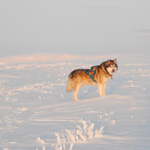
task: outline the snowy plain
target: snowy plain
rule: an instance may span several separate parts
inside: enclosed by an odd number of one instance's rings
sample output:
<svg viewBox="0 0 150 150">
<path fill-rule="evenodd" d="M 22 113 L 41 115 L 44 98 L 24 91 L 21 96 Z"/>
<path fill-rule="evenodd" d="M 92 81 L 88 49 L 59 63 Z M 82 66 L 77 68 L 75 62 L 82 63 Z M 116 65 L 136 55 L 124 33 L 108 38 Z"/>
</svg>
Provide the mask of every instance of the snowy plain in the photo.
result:
<svg viewBox="0 0 150 150">
<path fill-rule="evenodd" d="M 150 94 L 150 60 L 148 55 L 144 54 L 123 54 L 95 56 L 83 56 L 61 55 L 60 56 L 51 54 L 28 56 L 0 59 L 0 150 L 101 150 L 150 150 Z M 68 75 L 72 70 L 80 68 L 89 68 L 94 65 L 97 65 L 106 60 L 117 58 L 119 70 L 113 75 L 113 80 L 109 80 L 106 90 L 107 97 L 99 97 L 97 87 L 88 86 L 81 88 L 78 96 L 81 100 L 77 102 L 73 100 L 72 93 L 66 93 L 66 84 Z"/>
</svg>

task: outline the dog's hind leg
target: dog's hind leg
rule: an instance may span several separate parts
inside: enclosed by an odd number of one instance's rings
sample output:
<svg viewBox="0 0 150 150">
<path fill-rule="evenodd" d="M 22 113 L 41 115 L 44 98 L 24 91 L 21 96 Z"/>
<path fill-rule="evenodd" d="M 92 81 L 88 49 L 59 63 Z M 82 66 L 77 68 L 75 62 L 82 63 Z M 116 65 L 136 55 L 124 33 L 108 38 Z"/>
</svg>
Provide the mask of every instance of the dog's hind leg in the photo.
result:
<svg viewBox="0 0 150 150">
<path fill-rule="evenodd" d="M 73 96 L 76 101 L 80 101 L 79 100 L 77 97 L 78 92 L 81 87 L 81 84 L 79 84 L 75 86 Z"/>
</svg>

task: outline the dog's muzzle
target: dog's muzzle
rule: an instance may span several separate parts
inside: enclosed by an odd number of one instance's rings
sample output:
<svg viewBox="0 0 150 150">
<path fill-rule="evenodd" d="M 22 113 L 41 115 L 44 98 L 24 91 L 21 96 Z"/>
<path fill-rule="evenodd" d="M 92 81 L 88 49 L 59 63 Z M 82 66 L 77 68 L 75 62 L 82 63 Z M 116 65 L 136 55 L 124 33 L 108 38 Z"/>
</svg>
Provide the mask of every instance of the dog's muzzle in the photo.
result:
<svg viewBox="0 0 150 150">
<path fill-rule="evenodd" d="M 113 74 L 116 70 L 114 69 L 112 69 Z"/>
</svg>

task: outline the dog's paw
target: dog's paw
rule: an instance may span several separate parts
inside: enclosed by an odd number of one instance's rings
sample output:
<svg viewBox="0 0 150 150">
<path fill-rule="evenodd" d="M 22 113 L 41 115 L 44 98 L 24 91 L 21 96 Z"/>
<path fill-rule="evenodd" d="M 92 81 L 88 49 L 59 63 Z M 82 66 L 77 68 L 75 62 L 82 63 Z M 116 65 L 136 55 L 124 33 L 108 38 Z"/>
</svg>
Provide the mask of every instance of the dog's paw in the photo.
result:
<svg viewBox="0 0 150 150">
<path fill-rule="evenodd" d="M 80 101 L 80 99 L 75 99 L 75 101 Z"/>
<path fill-rule="evenodd" d="M 99 96 L 103 97 L 108 96 L 105 94 Z"/>
</svg>

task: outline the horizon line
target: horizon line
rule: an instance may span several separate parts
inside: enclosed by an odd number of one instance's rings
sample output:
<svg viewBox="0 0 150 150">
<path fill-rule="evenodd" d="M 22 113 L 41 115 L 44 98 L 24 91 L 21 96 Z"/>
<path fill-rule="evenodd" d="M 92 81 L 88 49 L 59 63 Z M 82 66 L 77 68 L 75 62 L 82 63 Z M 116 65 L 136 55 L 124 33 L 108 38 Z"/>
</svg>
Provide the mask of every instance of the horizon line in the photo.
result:
<svg viewBox="0 0 150 150">
<path fill-rule="evenodd" d="M 92 60 L 105 58 L 112 57 L 117 55 L 119 54 L 115 54 L 111 55 L 113 54 L 108 55 L 102 54 L 104 55 L 79 55 L 69 54 L 65 53 L 65 54 L 47 53 L 35 53 L 33 54 L 20 55 L 14 56 L 4 57 L 0 58 L 0 64 L 17 63 L 27 63 L 44 62 L 50 62 L 54 61 L 54 62 L 75 60 Z"/>
</svg>

